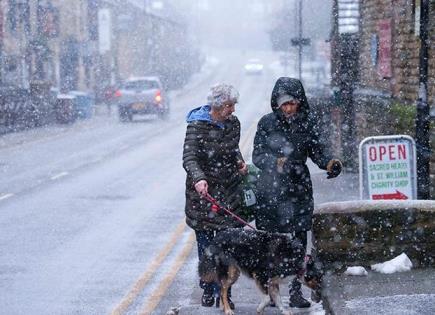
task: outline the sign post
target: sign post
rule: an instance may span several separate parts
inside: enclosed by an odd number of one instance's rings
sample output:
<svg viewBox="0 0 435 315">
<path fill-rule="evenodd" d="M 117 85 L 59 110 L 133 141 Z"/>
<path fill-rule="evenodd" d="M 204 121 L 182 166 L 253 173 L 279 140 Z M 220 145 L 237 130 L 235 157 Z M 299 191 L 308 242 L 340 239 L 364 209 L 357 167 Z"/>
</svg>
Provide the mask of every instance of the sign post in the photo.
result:
<svg viewBox="0 0 435 315">
<path fill-rule="evenodd" d="M 416 168 L 416 155 L 415 142 L 410 136 L 402 135 L 395 135 L 393 136 L 380 136 L 365 138 L 360 144 L 359 149 L 360 171 L 360 193 L 361 199 L 380 200 L 388 200 L 395 199 L 400 200 L 413 199 L 417 199 Z"/>
</svg>

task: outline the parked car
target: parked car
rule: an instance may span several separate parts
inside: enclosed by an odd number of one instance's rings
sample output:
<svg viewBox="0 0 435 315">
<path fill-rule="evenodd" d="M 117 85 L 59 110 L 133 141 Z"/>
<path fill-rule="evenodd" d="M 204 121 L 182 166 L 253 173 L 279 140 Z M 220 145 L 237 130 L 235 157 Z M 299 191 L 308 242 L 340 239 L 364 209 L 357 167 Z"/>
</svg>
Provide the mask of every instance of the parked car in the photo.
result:
<svg viewBox="0 0 435 315">
<path fill-rule="evenodd" d="M 247 74 L 262 74 L 264 66 L 263 65 L 260 61 L 259 59 L 250 59 L 245 65 L 244 67 L 246 75 Z"/>
<path fill-rule="evenodd" d="M 119 112 L 119 117 L 121 121 L 131 121 L 134 115 L 155 114 L 161 119 L 167 118 L 169 114 L 169 100 L 158 77 L 147 76 L 149 77 L 137 77 L 126 80 L 114 93 L 115 103 L 117 104 Z"/>
</svg>

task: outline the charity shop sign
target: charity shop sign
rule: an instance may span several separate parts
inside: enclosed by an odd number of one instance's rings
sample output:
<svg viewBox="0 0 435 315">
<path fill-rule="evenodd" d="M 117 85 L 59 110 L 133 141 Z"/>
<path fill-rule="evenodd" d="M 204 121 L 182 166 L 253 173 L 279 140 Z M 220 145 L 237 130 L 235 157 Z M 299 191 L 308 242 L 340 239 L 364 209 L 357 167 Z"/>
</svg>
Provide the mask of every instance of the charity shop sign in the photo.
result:
<svg viewBox="0 0 435 315">
<path fill-rule="evenodd" d="M 359 148 L 360 182 L 360 193 L 361 199 L 380 200 L 387 200 L 396 199 L 400 200 L 413 199 L 417 199 L 416 178 L 416 160 L 415 141 L 410 136 L 404 135 L 395 135 L 393 136 L 380 136 L 365 138 L 360 144 Z"/>
</svg>

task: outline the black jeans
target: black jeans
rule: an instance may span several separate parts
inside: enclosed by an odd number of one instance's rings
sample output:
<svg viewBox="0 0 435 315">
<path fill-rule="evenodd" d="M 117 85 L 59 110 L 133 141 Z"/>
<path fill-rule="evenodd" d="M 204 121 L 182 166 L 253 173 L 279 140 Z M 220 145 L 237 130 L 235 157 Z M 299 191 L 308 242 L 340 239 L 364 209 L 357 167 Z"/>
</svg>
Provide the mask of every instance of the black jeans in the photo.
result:
<svg viewBox="0 0 435 315">
<path fill-rule="evenodd" d="M 201 259 L 204 254 L 205 250 L 209 244 L 210 244 L 214 237 L 215 237 L 216 233 L 215 231 L 195 231 L 197 243 L 198 255 L 199 260 Z M 201 280 L 200 280 L 199 284 L 202 289 L 207 290 L 213 290 L 216 296 L 218 296 L 220 291 L 220 287 L 218 283 L 208 283 Z"/>
</svg>

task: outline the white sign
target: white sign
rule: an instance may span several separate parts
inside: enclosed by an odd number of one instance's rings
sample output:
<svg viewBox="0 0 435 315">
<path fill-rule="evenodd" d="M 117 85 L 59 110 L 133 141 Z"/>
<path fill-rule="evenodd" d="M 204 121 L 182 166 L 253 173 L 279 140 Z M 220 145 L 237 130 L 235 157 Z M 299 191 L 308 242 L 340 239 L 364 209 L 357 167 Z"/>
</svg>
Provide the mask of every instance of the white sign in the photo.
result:
<svg viewBox="0 0 435 315">
<path fill-rule="evenodd" d="M 404 135 L 398 135 L 396 136 L 386 136 L 370 137 L 363 140 L 360 145 L 360 191 L 361 199 L 381 200 L 390 199 L 397 199 L 401 200 L 412 199 L 416 199 L 416 163 L 415 142 L 411 137 Z"/>
<path fill-rule="evenodd" d="M 109 9 L 100 9 L 98 12 L 98 32 L 99 54 L 103 54 L 111 50 L 111 38 L 112 34 L 111 17 L 111 13 Z"/>
</svg>

